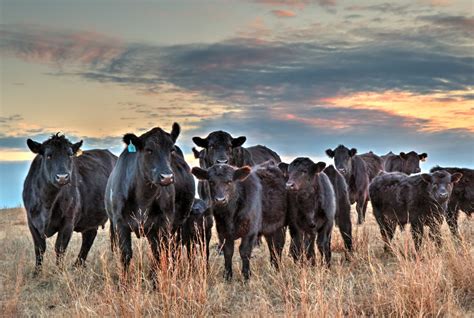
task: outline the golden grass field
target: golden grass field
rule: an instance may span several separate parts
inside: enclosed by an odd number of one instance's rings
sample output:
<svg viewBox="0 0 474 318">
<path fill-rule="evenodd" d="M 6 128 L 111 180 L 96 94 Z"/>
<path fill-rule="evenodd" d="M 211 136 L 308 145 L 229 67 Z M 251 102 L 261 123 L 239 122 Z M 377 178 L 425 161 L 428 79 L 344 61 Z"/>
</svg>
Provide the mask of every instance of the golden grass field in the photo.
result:
<svg viewBox="0 0 474 318">
<path fill-rule="evenodd" d="M 266 245 L 256 248 L 251 263 L 253 275 L 249 283 L 243 283 L 240 273 L 240 260 L 237 247 L 234 256 L 234 280 L 227 284 L 223 278 L 223 258 L 213 250 L 208 272 L 202 257 L 197 254 L 198 261 L 191 267 L 185 256 L 178 259 L 177 264 L 159 272 L 157 289 L 153 290 L 148 274 L 150 255 L 147 240 L 134 240 L 134 257 L 129 278 L 126 282 L 122 277 L 118 260 L 110 253 L 108 230 L 100 230 L 88 259 L 88 266 L 83 269 L 71 269 L 79 248 L 80 235 L 75 233 L 67 251 L 64 271 L 56 268 L 53 248 L 54 238 L 49 238 L 43 273 L 38 277 L 33 279 L 34 259 L 33 243 L 27 227 L 24 209 L 19 208 L 0 211 L 0 286 L 1 316 L 19 316 L 51 317 L 60 316 L 123 316 L 127 317 L 150 316 L 309 316 L 313 317 L 340 316 L 393 316 L 398 317 L 421 316 L 474 317 L 474 220 L 461 216 L 460 226 L 464 242 L 458 246 L 451 241 L 446 224 L 443 225 L 444 246 L 440 252 L 425 238 L 423 252 L 416 256 L 413 249 L 410 232 L 398 233 L 394 241 L 395 254 L 384 254 L 378 228 L 369 207 L 367 223 L 354 227 L 355 254 L 351 262 L 343 261 L 343 244 L 337 228 L 333 235 L 333 263 L 330 269 L 294 264 L 288 256 L 286 247 L 281 271 L 277 272 L 270 267 Z"/>
</svg>

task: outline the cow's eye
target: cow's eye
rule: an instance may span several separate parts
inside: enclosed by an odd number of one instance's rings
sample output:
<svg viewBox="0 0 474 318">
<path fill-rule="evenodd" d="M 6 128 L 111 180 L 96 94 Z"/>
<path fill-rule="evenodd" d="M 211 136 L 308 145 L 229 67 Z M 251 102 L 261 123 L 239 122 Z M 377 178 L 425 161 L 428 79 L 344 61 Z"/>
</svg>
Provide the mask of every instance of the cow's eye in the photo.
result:
<svg viewBox="0 0 474 318">
<path fill-rule="evenodd" d="M 50 155 L 46 155 L 48 156 L 46 157 L 48 160 L 52 159 L 52 155 L 48 154 Z"/>
<path fill-rule="evenodd" d="M 229 185 L 233 182 L 229 180 L 230 181 L 226 181 L 226 184 Z"/>
<path fill-rule="evenodd" d="M 209 150 L 215 149 L 214 148 L 214 146 L 209 146 Z"/>
<path fill-rule="evenodd" d="M 153 152 L 153 150 L 148 148 L 146 150 L 147 154 L 150 154 L 150 156 Z"/>
<path fill-rule="evenodd" d="M 214 186 L 215 183 L 213 181 L 209 181 L 209 185 L 212 186 Z"/>
</svg>

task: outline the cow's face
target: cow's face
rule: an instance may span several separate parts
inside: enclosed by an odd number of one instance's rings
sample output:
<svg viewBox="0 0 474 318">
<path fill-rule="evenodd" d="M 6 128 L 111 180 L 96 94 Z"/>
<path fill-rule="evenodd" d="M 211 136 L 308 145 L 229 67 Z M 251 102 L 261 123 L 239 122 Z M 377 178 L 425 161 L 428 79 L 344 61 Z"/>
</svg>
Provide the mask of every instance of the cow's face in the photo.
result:
<svg viewBox="0 0 474 318">
<path fill-rule="evenodd" d="M 469 214 L 474 213 L 474 172 L 466 171 L 462 178 L 455 187 L 453 191 L 459 192 L 462 199 L 460 203 L 460 208 L 465 212 Z"/>
<path fill-rule="evenodd" d="M 233 158 L 233 152 L 234 148 L 240 147 L 246 141 L 246 137 L 242 136 L 234 139 L 231 135 L 226 132 L 222 131 L 215 131 L 210 134 L 204 139 L 198 137 L 194 137 L 193 141 L 196 145 L 205 149 L 206 151 L 205 156 L 205 160 L 208 167 L 209 167 L 215 164 L 229 164 L 234 165 Z"/>
<path fill-rule="evenodd" d="M 425 153 L 419 154 L 413 151 L 412 151 L 408 153 L 401 152 L 399 155 L 403 161 L 403 172 L 409 175 L 414 173 L 418 173 L 421 172 L 420 165 L 420 161 L 425 161 L 428 155 Z"/>
<path fill-rule="evenodd" d="M 56 134 L 46 141 L 41 144 L 30 139 L 27 140 L 27 145 L 32 152 L 42 156 L 41 170 L 48 183 L 58 187 L 68 184 L 71 180 L 72 176 L 74 159 L 82 144 L 82 140 L 74 144 L 73 144 L 63 135 Z"/>
<path fill-rule="evenodd" d="M 287 171 L 283 172 L 288 176 L 288 180 L 286 184 L 287 190 L 292 191 L 304 191 L 314 186 L 314 179 L 316 174 L 321 172 L 325 167 L 326 164 L 323 162 L 314 163 L 311 159 L 307 158 L 297 158 L 287 166 Z M 283 171 L 284 167 L 284 164 L 280 164 L 279 166 Z"/>
<path fill-rule="evenodd" d="M 174 156 L 176 151 L 175 144 L 180 132 L 180 126 L 174 122 L 171 133 L 167 133 L 160 128 L 154 128 L 139 137 L 133 134 L 128 134 L 124 135 L 123 140 L 127 145 L 133 144 L 137 150 L 136 154 L 138 157 L 140 174 L 145 180 L 145 181 L 154 185 L 168 186 L 174 183 L 175 179 L 171 165 L 172 156 Z"/>
<path fill-rule="evenodd" d="M 461 173 L 457 173 L 451 174 L 445 170 L 441 170 L 430 174 L 421 174 L 422 180 L 428 184 L 428 188 L 427 189 L 431 197 L 435 200 L 440 204 L 444 204 L 448 201 L 453 189 L 453 185 L 459 181 L 463 176 Z"/>
<path fill-rule="evenodd" d="M 194 167 L 191 172 L 200 180 L 207 180 L 209 183 L 212 201 L 215 206 L 226 206 L 233 197 L 234 199 L 237 194 L 237 183 L 245 180 L 251 172 L 251 168 L 247 166 L 240 168 L 235 168 L 229 165 L 223 164 L 214 165 L 207 170 L 202 168 Z"/>
<path fill-rule="evenodd" d="M 357 150 L 355 148 L 349 149 L 342 145 L 340 145 L 333 150 L 327 148 L 326 153 L 330 158 L 334 158 L 334 163 L 338 171 L 345 176 L 348 176 L 352 174 L 352 158 L 357 154 Z"/>
</svg>

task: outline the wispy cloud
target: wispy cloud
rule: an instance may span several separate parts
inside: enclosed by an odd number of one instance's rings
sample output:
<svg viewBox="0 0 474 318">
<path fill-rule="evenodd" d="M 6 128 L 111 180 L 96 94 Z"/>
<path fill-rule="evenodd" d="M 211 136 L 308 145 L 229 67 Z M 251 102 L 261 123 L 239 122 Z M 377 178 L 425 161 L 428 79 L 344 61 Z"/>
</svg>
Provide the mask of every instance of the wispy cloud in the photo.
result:
<svg viewBox="0 0 474 318">
<path fill-rule="evenodd" d="M 281 18 L 286 18 L 295 17 L 296 15 L 297 14 L 293 11 L 287 10 L 272 10 L 271 13 L 275 16 Z"/>
</svg>

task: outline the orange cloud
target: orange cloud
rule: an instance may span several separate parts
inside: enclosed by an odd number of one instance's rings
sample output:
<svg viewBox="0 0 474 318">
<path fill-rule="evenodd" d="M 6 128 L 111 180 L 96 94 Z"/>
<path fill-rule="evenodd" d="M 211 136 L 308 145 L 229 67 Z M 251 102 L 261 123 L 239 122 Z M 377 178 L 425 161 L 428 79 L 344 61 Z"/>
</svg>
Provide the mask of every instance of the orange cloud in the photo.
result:
<svg viewBox="0 0 474 318">
<path fill-rule="evenodd" d="M 343 95 L 327 98 L 320 100 L 334 107 L 349 107 L 357 109 L 368 109 L 381 110 L 392 114 L 410 118 L 426 120 L 427 123 L 423 125 L 422 130 L 427 131 L 439 131 L 449 129 L 464 129 L 474 133 L 474 104 L 472 100 L 462 97 L 464 95 L 473 95 L 473 90 L 466 91 L 455 91 L 431 94 L 429 95 L 417 95 L 410 92 L 401 91 L 369 92 L 360 92 L 347 95 Z"/>
<path fill-rule="evenodd" d="M 288 10 L 272 10 L 271 13 L 276 16 L 280 18 L 285 18 L 292 17 L 296 16 L 296 13 L 292 11 Z"/>
</svg>

